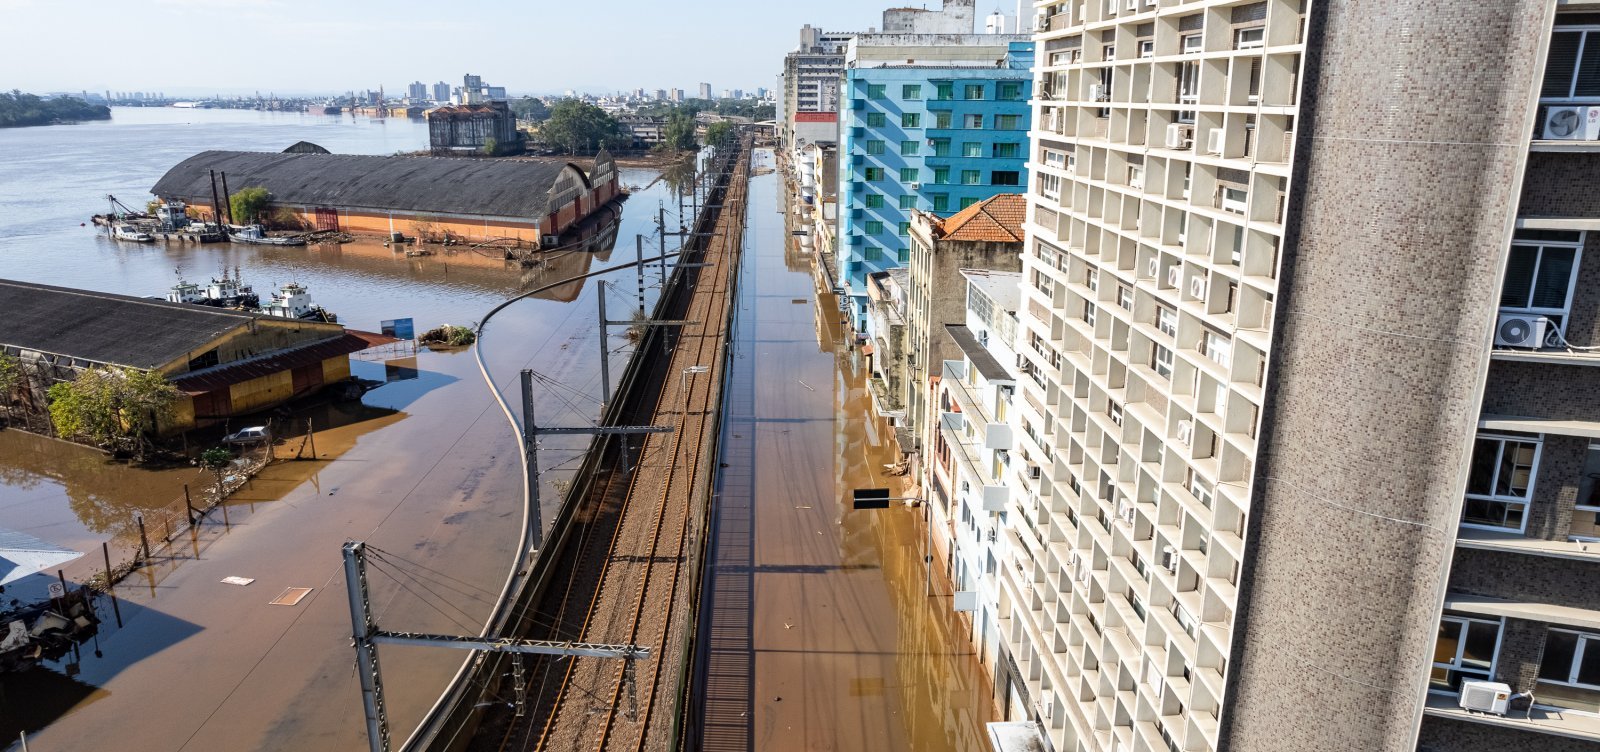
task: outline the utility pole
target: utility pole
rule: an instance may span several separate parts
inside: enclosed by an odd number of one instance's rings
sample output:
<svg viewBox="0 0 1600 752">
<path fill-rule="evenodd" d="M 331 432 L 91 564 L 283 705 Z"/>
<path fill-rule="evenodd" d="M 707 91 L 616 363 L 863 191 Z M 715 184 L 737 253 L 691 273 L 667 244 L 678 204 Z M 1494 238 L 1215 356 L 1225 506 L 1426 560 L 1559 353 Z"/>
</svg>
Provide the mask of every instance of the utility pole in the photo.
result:
<svg viewBox="0 0 1600 752">
<path fill-rule="evenodd" d="M 664 202 L 658 207 L 658 224 L 660 267 L 662 278 L 662 289 L 664 294 L 666 289 L 667 281 L 666 258 L 666 240 L 665 217 Z M 681 194 L 680 196 L 680 220 L 681 218 Z"/>
<path fill-rule="evenodd" d="M 645 316 L 645 267 L 643 254 L 644 240 L 644 235 L 636 235 L 638 302 L 638 313 L 641 318 Z"/>
<path fill-rule="evenodd" d="M 651 649 L 635 645 L 616 645 L 525 640 L 514 638 L 482 637 L 382 631 L 374 622 L 366 572 L 366 543 L 348 540 L 343 547 L 343 556 L 352 621 L 354 646 L 356 650 L 370 752 L 389 752 L 391 745 L 377 646 L 383 644 L 460 649 L 519 655 L 536 654 L 577 657 L 621 658 L 630 666 L 636 661 L 650 659 Z M 632 672 L 627 670 L 626 674 L 631 682 Z"/>
<path fill-rule="evenodd" d="M 606 300 L 608 286 L 606 280 L 599 280 L 598 285 L 598 310 L 600 326 L 600 333 L 599 338 L 602 397 L 602 411 L 611 403 L 609 367 L 609 328 L 607 327 Z"/>
</svg>

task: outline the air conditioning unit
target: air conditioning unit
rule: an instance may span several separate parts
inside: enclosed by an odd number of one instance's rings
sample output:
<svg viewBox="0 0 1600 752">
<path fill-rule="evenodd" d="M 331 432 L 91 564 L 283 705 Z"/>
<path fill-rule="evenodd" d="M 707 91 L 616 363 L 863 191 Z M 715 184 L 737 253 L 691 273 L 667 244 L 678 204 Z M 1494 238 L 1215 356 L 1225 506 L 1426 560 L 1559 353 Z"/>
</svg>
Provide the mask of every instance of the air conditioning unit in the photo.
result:
<svg viewBox="0 0 1600 752">
<path fill-rule="evenodd" d="M 1147 276 L 1155 278 L 1159 277 L 1160 261 L 1158 257 L 1151 257 L 1147 263 Z"/>
<path fill-rule="evenodd" d="M 1081 562 L 1081 555 L 1075 551 L 1069 555 L 1069 568 L 1076 570 Z"/>
<path fill-rule="evenodd" d="M 1512 692 L 1510 687 L 1505 683 L 1471 680 L 1462 682 L 1459 707 L 1471 711 L 1502 715 L 1506 714 Z"/>
<path fill-rule="evenodd" d="M 1016 368 L 1020 370 L 1026 369 L 1028 367 L 1029 361 L 1025 354 L 1019 353 L 1018 352 L 1016 360 Z"/>
<path fill-rule="evenodd" d="M 541 247 L 548 248 L 557 247 L 561 245 L 560 236 L 553 234 L 545 234 L 541 236 L 540 241 Z"/>
<path fill-rule="evenodd" d="M 1134 523 L 1136 516 L 1135 509 L 1131 502 L 1124 501 L 1118 505 L 1117 516 L 1121 521 L 1130 525 Z"/>
<path fill-rule="evenodd" d="M 1182 271 L 1180 266 L 1174 265 L 1168 269 L 1167 282 L 1170 287 L 1177 288 L 1181 286 L 1181 281 Z"/>
<path fill-rule="evenodd" d="M 1193 126 L 1179 123 L 1175 123 L 1167 125 L 1166 147 L 1170 149 L 1186 149 L 1192 147 L 1193 135 Z"/>
<path fill-rule="evenodd" d="M 1177 569 L 1179 559 L 1176 550 L 1171 546 L 1164 546 L 1162 552 L 1161 566 L 1170 573 L 1175 574 Z"/>
<path fill-rule="evenodd" d="M 1042 476 L 1042 470 L 1040 466 L 1035 464 L 1029 464 L 1027 467 L 1027 477 L 1031 480 L 1039 480 Z"/>
<path fill-rule="evenodd" d="M 1543 138 L 1547 140 L 1574 140 L 1591 141 L 1600 140 L 1600 107 L 1551 106 L 1547 111 L 1544 122 Z"/>
<path fill-rule="evenodd" d="M 1500 347 L 1538 349 L 1544 346 L 1547 337 L 1552 328 L 1552 321 L 1546 317 L 1527 314 L 1500 314 L 1495 332 L 1494 345 Z"/>
<path fill-rule="evenodd" d="M 1206 296 L 1206 279 L 1200 275 L 1196 275 L 1190 278 L 1189 292 L 1191 297 L 1201 300 L 1204 300 Z"/>
<path fill-rule="evenodd" d="M 1178 421 L 1177 441 L 1187 447 L 1192 444 L 1194 432 L 1194 422 L 1187 420 Z"/>
<path fill-rule="evenodd" d="M 1223 154 L 1224 134 L 1223 128 L 1210 128 L 1207 133 L 1207 144 L 1206 149 L 1208 153 L 1215 155 L 1219 155 Z"/>
<path fill-rule="evenodd" d="M 990 544 L 997 542 L 997 531 L 992 528 L 987 531 L 986 539 Z"/>
<path fill-rule="evenodd" d="M 1089 85 L 1089 100 L 1098 102 L 1103 101 L 1107 98 L 1106 86 L 1097 83 Z"/>
<path fill-rule="evenodd" d="M 915 191 L 922 189 L 922 183 L 918 182 L 913 182 L 908 184 L 909 189 Z"/>
</svg>

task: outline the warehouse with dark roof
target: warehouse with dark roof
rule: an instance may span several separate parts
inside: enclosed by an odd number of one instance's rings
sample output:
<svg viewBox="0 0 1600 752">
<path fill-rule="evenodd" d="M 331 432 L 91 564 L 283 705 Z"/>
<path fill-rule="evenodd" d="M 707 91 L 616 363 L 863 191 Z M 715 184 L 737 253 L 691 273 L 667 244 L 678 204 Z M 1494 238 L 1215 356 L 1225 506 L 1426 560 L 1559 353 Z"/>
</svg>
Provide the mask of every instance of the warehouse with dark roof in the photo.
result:
<svg viewBox="0 0 1600 752">
<path fill-rule="evenodd" d="M 212 218 L 214 196 L 220 197 L 224 182 L 230 192 L 256 186 L 268 190 L 274 216 L 287 210 L 303 228 L 386 235 L 392 232 L 433 240 L 449 236 L 469 240 L 513 239 L 528 244 L 550 243 L 623 195 L 618 170 L 610 155 L 602 151 L 590 173 L 569 162 L 549 160 L 347 155 L 309 153 L 206 151 L 189 158 L 170 169 L 150 191 L 160 199 L 184 201 L 198 217 Z M 227 199 L 221 198 L 225 215 Z"/>
<path fill-rule="evenodd" d="M 0 279 L 0 351 L 21 363 L 23 380 L 10 394 L 0 394 L 0 402 L 38 416 L 47 409 L 46 391 L 54 383 L 72 380 L 88 368 L 112 366 L 162 373 L 184 394 L 171 416 L 159 423 L 162 433 L 173 433 L 224 421 L 232 417 L 268 409 L 350 378 L 349 355 L 384 340 L 381 336 L 348 331 L 340 325 Z"/>
</svg>

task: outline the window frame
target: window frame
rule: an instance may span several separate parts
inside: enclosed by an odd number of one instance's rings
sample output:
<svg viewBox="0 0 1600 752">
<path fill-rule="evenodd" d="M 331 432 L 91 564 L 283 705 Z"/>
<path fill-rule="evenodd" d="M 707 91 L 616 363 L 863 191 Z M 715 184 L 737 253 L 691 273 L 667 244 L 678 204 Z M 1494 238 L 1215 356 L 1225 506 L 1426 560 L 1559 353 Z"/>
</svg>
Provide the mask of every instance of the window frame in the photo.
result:
<svg viewBox="0 0 1600 752">
<path fill-rule="evenodd" d="M 1546 683 L 1586 690 L 1600 691 L 1600 684 L 1590 684 L 1577 681 L 1576 676 L 1583 662 L 1590 642 L 1597 643 L 1596 649 L 1600 649 L 1600 633 L 1590 632 L 1566 627 L 1550 626 L 1547 630 L 1546 641 L 1550 632 L 1558 632 L 1576 635 L 1579 640 L 1568 668 L 1568 681 L 1563 681 L 1544 678 L 1542 662 L 1535 680 L 1539 683 Z"/>
<path fill-rule="evenodd" d="M 1491 625 L 1496 629 L 1495 643 L 1487 675 L 1481 681 L 1491 681 L 1497 676 L 1499 655 L 1503 643 L 1504 633 L 1504 617 L 1494 618 L 1457 614 L 1442 614 L 1440 620 L 1441 624 L 1445 622 L 1457 623 L 1461 625 L 1461 636 L 1458 640 L 1454 657 L 1450 663 L 1431 662 L 1431 668 L 1476 676 L 1483 673 L 1482 669 L 1468 667 L 1460 663 L 1468 641 L 1466 636 L 1472 624 Z M 1456 695 L 1460 692 L 1434 686 L 1431 670 L 1426 691 L 1431 694 Z"/>
<path fill-rule="evenodd" d="M 1175 354 L 1172 349 L 1153 341 L 1150 367 L 1156 374 L 1170 381 L 1172 377 L 1175 364 Z"/>
<path fill-rule="evenodd" d="M 1242 50 L 1263 49 L 1266 45 L 1265 26 L 1254 26 L 1236 29 L 1233 33 L 1233 50 Z M 1252 31 L 1260 36 L 1252 39 L 1246 39 L 1247 36 L 1253 36 Z"/>
<path fill-rule="evenodd" d="M 1568 83 L 1566 96 L 1558 97 L 1543 97 L 1543 81 L 1539 81 L 1540 89 L 1540 102 L 1557 104 L 1568 103 L 1587 103 L 1600 102 L 1600 95 L 1579 96 L 1576 92 L 1583 63 L 1583 57 L 1590 44 L 1600 45 L 1600 25 L 1585 24 L 1562 26 L 1558 25 L 1553 28 L 1551 36 L 1553 41 L 1555 35 L 1565 33 L 1580 33 L 1579 43 L 1574 56 L 1574 65 Z M 1547 52 L 1546 65 L 1548 69 L 1549 61 Z"/>
<path fill-rule="evenodd" d="M 1156 309 L 1155 325 L 1158 331 L 1169 336 L 1176 337 L 1178 329 L 1178 317 L 1176 309 L 1163 304 L 1157 304 Z M 1170 318 L 1170 324 L 1166 323 Z"/>
<path fill-rule="evenodd" d="M 910 101 L 919 101 L 922 99 L 921 92 L 921 84 L 902 84 L 902 99 Z"/>
<path fill-rule="evenodd" d="M 901 128 L 913 128 L 918 129 L 922 128 L 922 113 L 918 112 L 903 112 L 901 115 Z"/>
<path fill-rule="evenodd" d="M 1561 337 L 1565 341 L 1567 326 L 1571 319 L 1577 284 L 1581 271 L 1584 246 L 1588 239 L 1586 231 L 1577 231 L 1576 241 L 1533 239 L 1519 239 L 1514 235 L 1509 248 L 1507 278 L 1502 280 L 1501 299 L 1497 301 L 1499 312 L 1552 318 Z M 1573 250 L 1572 266 L 1565 293 L 1564 307 L 1539 307 L 1531 305 L 1536 294 L 1545 254 L 1548 249 Z M 1505 289 L 1503 284 L 1509 280 L 1509 254 L 1520 248 L 1534 248 L 1535 258 L 1530 275 L 1530 283 L 1527 295 L 1527 306 L 1504 306 Z"/>
<path fill-rule="evenodd" d="M 1489 480 L 1490 494 L 1476 494 L 1469 491 L 1464 492 L 1464 501 L 1460 526 L 1464 528 L 1497 532 L 1511 532 L 1522 533 L 1526 531 L 1530 511 L 1538 485 L 1538 476 L 1541 465 L 1544 435 L 1520 436 L 1497 433 L 1479 433 L 1474 438 L 1473 452 L 1477 451 L 1476 442 L 1487 440 L 1499 442 L 1495 458 L 1492 464 L 1493 472 Z M 1507 443 L 1532 443 L 1534 447 L 1525 494 L 1522 498 L 1498 495 L 1492 492 L 1498 485 Z M 1515 529 L 1508 526 L 1466 521 L 1466 503 L 1471 501 L 1513 505 L 1518 504 L 1522 506 L 1520 524 Z M 1473 459 L 1469 456 L 1468 483 L 1470 488 Z"/>
<path fill-rule="evenodd" d="M 921 140 L 903 140 L 900 145 L 900 154 L 903 156 L 919 156 L 920 152 Z"/>
<path fill-rule="evenodd" d="M 968 101 L 986 101 L 986 93 L 984 84 L 978 83 L 968 83 L 963 85 L 963 95 L 962 99 Z M 976 90 L 977 96 L 971 96 Z"/>
</svg>

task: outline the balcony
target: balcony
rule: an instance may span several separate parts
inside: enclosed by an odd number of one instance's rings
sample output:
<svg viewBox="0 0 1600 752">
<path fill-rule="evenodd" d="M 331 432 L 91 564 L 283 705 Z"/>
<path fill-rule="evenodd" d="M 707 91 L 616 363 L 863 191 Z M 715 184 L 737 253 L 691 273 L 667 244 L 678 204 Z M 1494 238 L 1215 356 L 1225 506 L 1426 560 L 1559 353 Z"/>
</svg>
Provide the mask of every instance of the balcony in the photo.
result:
<svg viewBox="0 0 1600 752">
<path fill-rule="evenodd" d="M 1458 697 L 1453 694 L 1439 694 L 1429 693 L 1423 713 L 1428 716 L 1489 725 L 1536 733 L 1542 733 L 1578 739 L 1595 740 L 1600 741 L 1600 717 L 1578 713 L 1543 709 L 1535 706 L 1525 710 L 1512 711 L 1503 716 L 1468 711 L 1458 706 Z M 1530 748 L 1538 748 L 1533 741 L 1529 739 Z"/>
</svg>

